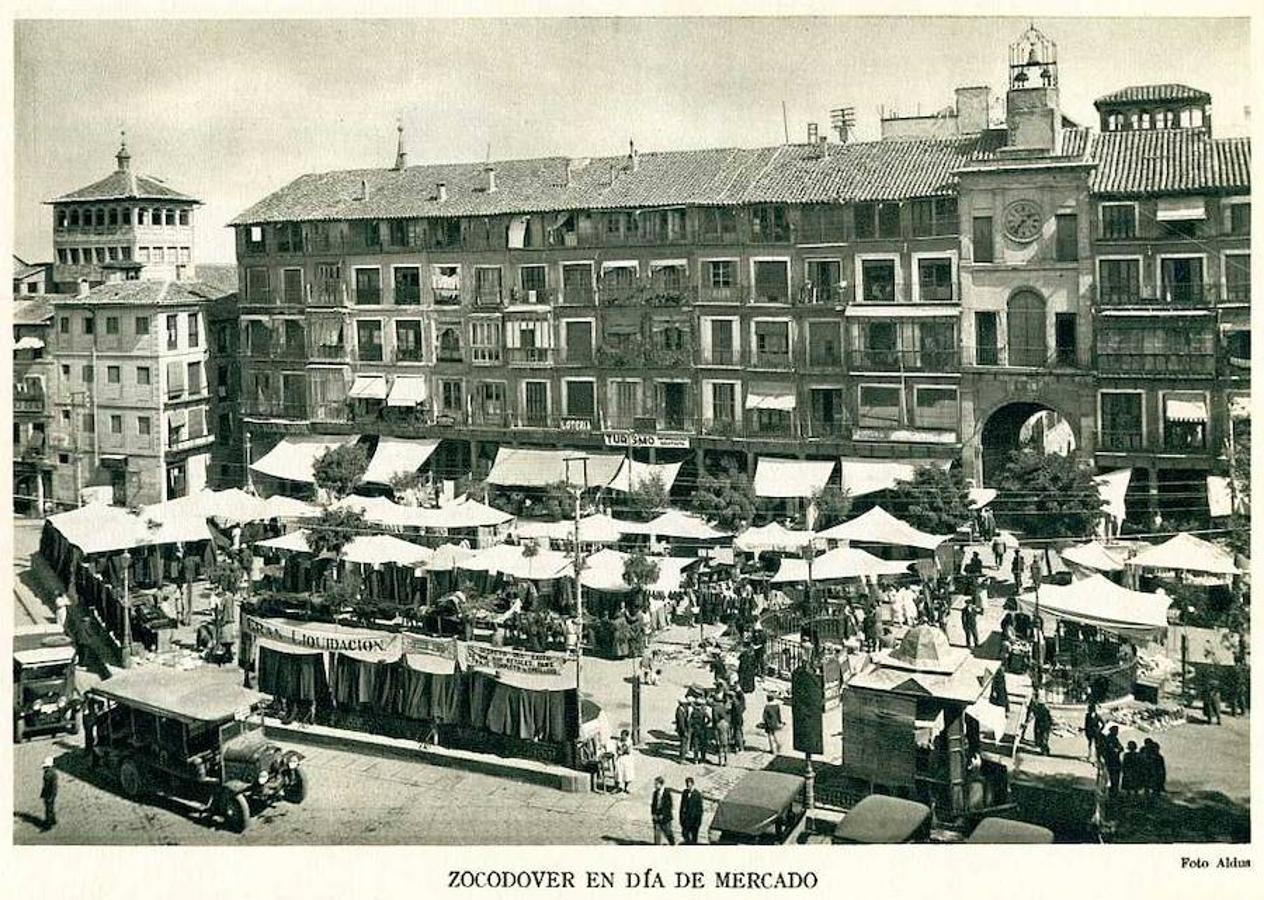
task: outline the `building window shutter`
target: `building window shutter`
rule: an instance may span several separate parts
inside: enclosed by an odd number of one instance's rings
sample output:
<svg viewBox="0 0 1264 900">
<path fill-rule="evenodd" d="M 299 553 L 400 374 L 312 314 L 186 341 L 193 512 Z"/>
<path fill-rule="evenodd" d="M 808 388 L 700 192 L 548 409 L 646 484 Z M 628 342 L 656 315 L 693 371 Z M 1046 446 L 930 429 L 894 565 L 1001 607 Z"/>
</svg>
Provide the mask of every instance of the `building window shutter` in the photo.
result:
<svg viewBox="0 0 1264 900">
<path fill-rule="evenodd" d="M 169 362 L 167 365 L 167 392 L 169 396 L 177 396 L 185 392 L 185 370 L 183 365 L 179 362 Z"/>
</svg>

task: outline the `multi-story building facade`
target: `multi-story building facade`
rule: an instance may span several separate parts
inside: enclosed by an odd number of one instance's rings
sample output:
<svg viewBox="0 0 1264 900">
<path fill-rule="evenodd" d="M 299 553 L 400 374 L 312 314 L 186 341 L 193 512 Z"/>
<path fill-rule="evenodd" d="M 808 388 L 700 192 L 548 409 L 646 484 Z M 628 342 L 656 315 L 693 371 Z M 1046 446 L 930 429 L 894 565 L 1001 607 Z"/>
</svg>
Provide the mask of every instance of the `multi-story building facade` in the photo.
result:
<svg viewBox="0 0 1264 900">
<path fill-rule="evenodd" d="M 1216 425 L 1205 428 L 1205 446 L 1165 451 L 1161 429 L 1145 440 L 1146 458 L 1114 457 L 1098 436 L 1122 428 L 1103 392 L 1131 376 L 1109 336 L 1119 303 L 1100 299 L 1121 239 L 1104 237 L 1102 213 L 1116 197 L 1137 197 L 1141 209 L 1175 208 L 1196 195 L 1210 198 L 1205 209 L 1241 229 L 1249 197 L 1246 140 L 1214 140 L 1206 114 L 1194 128 L 1098 135 L 1067 120 L 1058 109 L 1056 49 L 1033 28 L 1013 47 L 1005 126 L 991 127 L 986 89 L 962 89 L 953 124 L 883 121 L 888 141 L 640 154 L 617 158 L 517 160 L 487 165 L 407 166 L 402 149 L 393 167 L 303 176 L 237 217 L 243 421 L 256 459 L 287 433 L 318 432 L 443 437 L 445 471 L 484 471 L 497 446 L 511 444 L 588 449 L 626 445 L 630 434 L 659 461 L 685 459 L 687 473 L 733 458 L 753 469 L 758 456 L 958 462 L 976 483 L 992 480 L 1033 413 L 1052 410 L 1067 421 L 1080 451 L 1106 469 L 1130 465 L 1161 470 L 1167 452 L 1201 470 L 1216 461 Z M 1219 279 L 1220 267 L 1200 275 L 1162 260 L 1176 252 L 1146 232 L 1146 278 L 1172 285 Z M 1247 251 L 1245 238 L 1221 231 L 1220 218 L 1188 240 L 1214 241 L 1231 257 Z M 1185 300 L 1137 290 L 1172 315 L 1189 317 Z M 1150 385 L 1152 406 L 1189 383 L 1182 373 L 1166 386 Z M 1230 295 L 1199 293 L 1214 324 Z M 1235 369 L 1213 361 L 1212 380 L 1241 369 Z M 1246 330 L 1249 315 L 1240 305 L 1234 321 Z M 1250 292 L 1238 274 L 1231 293 Z M 1157 164 L 1170 179 L 1149 178 Z M 1207 400 L 1210 416 L 1225 404 Z"/>
<path fill-rule="evenodd" d="M 13 412 L 13 488 L 16 510 L 40 514 L 52 496 L 52 466 L 48 441 L 52 414 L 51 389 L 55 382 L 55 369 L 48 349 L 53 311 L 47 295 L 36 299 L 14 299 Z"/>
</svg>

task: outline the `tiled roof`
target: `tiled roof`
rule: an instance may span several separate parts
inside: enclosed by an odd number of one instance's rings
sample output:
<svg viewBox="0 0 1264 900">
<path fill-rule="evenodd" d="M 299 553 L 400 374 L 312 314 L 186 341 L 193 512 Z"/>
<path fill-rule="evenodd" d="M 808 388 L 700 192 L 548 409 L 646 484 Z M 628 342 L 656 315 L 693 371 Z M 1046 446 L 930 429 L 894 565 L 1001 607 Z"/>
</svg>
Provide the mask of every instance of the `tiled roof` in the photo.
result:
<svg viewBox="0 0 1264 900">
<path fill-rule="evenodd" d="M 1173 194 L 1199 192 L 1241 193 L 1250 191 L 1250 138 L 1212 138 L 1200 130 L 1161 130 L 1116 132 L 1093 135 L 1090 154 L 1098 165 L 1090 177 L 1090 191 L 1095 194 Z"/>
<path fill-rule="evenodd" d="M 223 296 L 224 292 L 215 286 L 199 282 L 154 281 L 136 280 L 103 284 L 91 289 L 85 296 L 69 295 L 57 298 L 54 302 L 60 304 L 90 304 L 94 305 L 109 304 L 132 305 L 186 305 L 192 303 L 200 303 Z"/>
<path fill-rule="evenodd" d="M 235 264 L 196 264 L 194 268 L 194 277 L 197 281 L 227 293 L 235 292 L 238 288 L 238 271 Z"/>
<path fill-rule="evenodd" d="M 39 273 L 52 265 L 50 263 L 29 264 L 15 255 L 13 257 L 13 277 L 20 279 Z"/>
<path fill-rule="evenodd" d="M 1096 107 L 1107 105 L 1148 102 L 1160 102 L 1178 100 L 1201 100 L 1210 101 L 1210 95 L 1203 91 L 1183 84 L 1169 83 L 1165 84 L 1141 85 L 1129 86 L 1098 98 L 1093 102 Z"/>
<path fill-rule="evenodd" d="M 149 199 L 197 202 L 195 198 L 174 190 L 158 179 L 141 175 L 134 175 L 130 172 L 116 171 L 105 178 L 93 184 L 55 198 L 52 203 L 79 201 L 98 201 L 128 199 Z"/>
<path fill-rule="evenodd" d="M 50 297 L 56 295 L 45 295 L 37 299 L 15 299 L 13 305 L 14 325 L 30 325 L 43 323 L 51 320 L 53 313 Z"/>
</svg>

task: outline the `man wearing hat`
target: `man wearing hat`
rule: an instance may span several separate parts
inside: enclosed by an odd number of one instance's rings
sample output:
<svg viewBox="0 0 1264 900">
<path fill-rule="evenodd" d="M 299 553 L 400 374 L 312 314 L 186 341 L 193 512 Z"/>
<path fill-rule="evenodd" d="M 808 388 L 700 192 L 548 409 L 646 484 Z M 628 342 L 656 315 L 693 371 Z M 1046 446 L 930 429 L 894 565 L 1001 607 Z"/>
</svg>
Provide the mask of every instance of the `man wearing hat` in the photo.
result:
<svg viewBox="0 0 1264 900">
<path fill-rule="evenodd" d="M 43 776 L 40 796 L 44 804 L 44 813 L 43 830 L 48 830 L 56 825 L 56 816 L 55 807 L 58 790 L 58 777 L 52 756 L 47 756 L 43 762 Z"/>
<path fill-rule="evenodd" d="M 682 696 L 679 700 L 675 715 L 675 725 L 679 740 L 680 763 L 684 764 L 689 761 L 691 754 L 691 737 L 692 727 L 689 697 Z"/>
</svg>

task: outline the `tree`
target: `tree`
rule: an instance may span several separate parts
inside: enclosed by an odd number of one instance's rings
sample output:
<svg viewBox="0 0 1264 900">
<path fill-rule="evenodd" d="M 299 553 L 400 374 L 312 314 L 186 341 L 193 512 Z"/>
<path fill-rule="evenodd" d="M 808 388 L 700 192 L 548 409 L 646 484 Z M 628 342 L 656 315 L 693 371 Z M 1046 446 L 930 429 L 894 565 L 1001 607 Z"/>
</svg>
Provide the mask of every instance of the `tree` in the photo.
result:
<svg viewBox="0 0 1264 900">
<path fill-rule="evenodd" d="M 887 499 L 882 505 L 891 513 L 914 527 L 932 534 L 952 534 L 957 528 L 970 520 L 972 515 L 967 488 L 959 472 L 932 466 L 924 466 L 916 469 L 912 480 L 898 482 L 887 493 Z"/>
<path fill-rule="evenodd" d="M 627 499 L 628 507 L 630 511 L 641 516 L 649 516 L 660 512 L 667 507 L 669 500 L 669 491 L 660 472 L 653 470 L 650 474 L 634 483 Z"/>
<path fill-rule="evenodd" d="M 368 466 L 368 459 L 364 449 L 357 444 L 349 444 L 330 448 L 313 461 L 313 474 L 317 487 L 328 492 L 338 499 L 349 495 L 360 482 Z"/>
<path fill-rule="evenodd" d="M 700 475 L 693 500 L 693 507 L 695 511 L 717 522 L 720 527 L 734 531 L 750 522 L 754 515 L 756 507 L 756 499 L 753 486 L 747 474 L 728 463 L 722 475 L 716 476 L 706 473 Z"/>
<path fill-rule="evenodd" d="M 1042 453 L 1036 450 L 1026 449 L 1012 453 L 1000 479 L 995 507 L 1027 534 L 1046 537 L 1082 537 L 1091 533 L 1102 514 L 1103 501 L 1090 469 L 1074 456 Z"/>
<path fill-rule="evenodd" d="M 1250 518 L 1251 466 L 1250 433 L 1248 428 L 1242 426 L 1249 423 L 1245 419 L 1230 424 L 1235 426 L 1233 452 L 1230 462 L 1230 474 L 1234 503 L 1230 521 L 1229 544 L 1234 553 L 1246 556 L 1250 556 Z"/>
<path fill-rule="evenodd" d="M 852 499 L 846 490 L 838 486 L 826 485 L 812 496 L 811 501 L 815 506 L 816 510 L 815 530 L 823 530 L 843 521 L 848 517 L 852 506 Z"/>
<path fill-rule="evenodd" d="M 309 549 L 318 556 L 325 553 L 340 557 L 343 550 L 357 534 L 366 533 L 368 529 L 363 513 L 356 509 L 344 508 L 324 509 L 318 519 L 306 530 L 306 538 Z"/>
<path fill-rule="evenodd" d="M 622 576 L 624 583 L 640 591 L 657 582 L 659 578 L 660 570 L 657 562 L 638 552 L 627 557 L 624 564 Z"/>
</svg>

